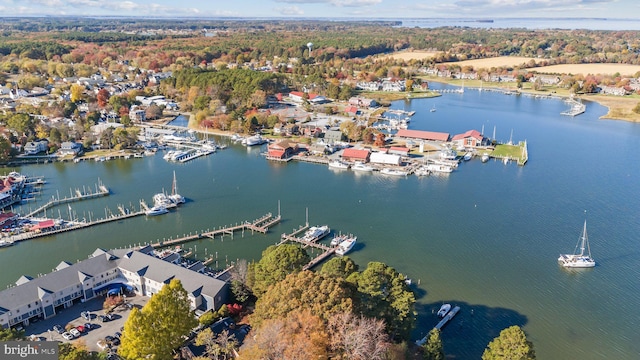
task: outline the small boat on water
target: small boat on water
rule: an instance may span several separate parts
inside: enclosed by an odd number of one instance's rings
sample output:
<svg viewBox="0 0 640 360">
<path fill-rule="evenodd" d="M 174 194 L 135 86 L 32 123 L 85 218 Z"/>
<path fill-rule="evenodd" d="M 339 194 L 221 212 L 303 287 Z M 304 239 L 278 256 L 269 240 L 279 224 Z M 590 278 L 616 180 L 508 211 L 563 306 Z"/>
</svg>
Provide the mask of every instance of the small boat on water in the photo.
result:
<svg viewBox="0 0 640 360">
<path fill-rule="evenodd" d="M 426 169 L 431 172 L 445 173 L 449 173 L 453 172 L 453 167 L 449 166 L 450 165 L 441 164 L 433 163 L 435 164 L 430 164 L 426 165 Z"/>
<path fill-rule="evenodd" d="M 260 134 L 257 134 L 242 140 L 242 144 L 246 146 L 252 146 L 261 145 L 267 142 L 267 140 L 263 138 Z"/>
<path fill-rule="evenodd" d="M 486 153 L 484 153 L 481 158 L 481 160 L 484 164 L 485 163 L 490 159 L 490 156 Z"/>
<path fill-rule="evenodd" d="M 361 162 L 357 162 L 350 168 L 354 171 L 368 172 L 372 172 L 374 169 L 373 167 L 365 164 Z"/>
<path fill-rule="evenodd" d="M 430 175 L 431 172 L 424 166 L 422 166 L 418 168 L 414 171 L 414 174 L 417 176 L 426 176 Z"/>
<path fill-rule="evenodd" d="M 358 238 L 354 237 L 353 238 L 349 238 L 338 245 L 338 247 L 335 252 L 338 255 L 342 256 L 349 252 L 349 251 L 353 249 Z"/>
<path fill-rule="evenodd" d="M 465 161 L 467 161 L 471 160 L 471 159 L 473 155 L 471 152 L 467 152 L 463 157 L 464 162 Z"/>
<path fill-rule="evenodd" d="M 350 165 L 339 160 L 333 160 L 335 161 L 331 161 L 328 165 L 330 168 L 339 169 L 349 169 Z"/>
<path fill-rule="evenodd" d="M 576 249 L 573 254 L 563 254 L 558 258 L 558 262 L 564 267 L 571 268 L 588 268 L 595 267 L 596 264 L 594 259 L 591 256 L 590 248 L 588 240 L 586 225 L 586 220 L 585 220 L 582 233 L 580 237 L 576 246 Z"/>
<path fill-rule="evenodd" d="M 350 239 L 354 239 L 354 242 L 357 238 L 357 236 L 344 234 L 345 235 L 339 234 L 341 235 L 336 236 L 331 240 L 330 245 L 333 246 L 337 246 L 346 241 Z"/>
<path fill-rule="evenodd" d="M 399 176 L 407 176 L 409 172 L 397 169 L 385 168 L 383 169 L 379 172 L 386 175 Z"/>
<path fill-rule="evenodd" d="M 145 215 L 150 216 L 155 216 L 165 214 L 169 212 L 164 206 L 154 206 L 145 211 Z"/>
<path fill-rule="evenodd" d="M 445 317 L 447 313 L 451 310 L 451 305 L 449 304 L 443 304 L 437 313 L 438 317 L 443 318 Z"/>
<path fill-rule="evenodd" d="M 302 240 L 312 242 L 318 241 L 330 233 L 330 229 L 328 225 L 324 225 L 322 226 L 314 226 L 308 229 L 305 233 L 302 238 Z"/>
<path fill-rule="evenodd" d="M 7 240 L 3 239 L 1 240 L 0 241 L 0 248 L 5 247 L 6 247 L 14 245 L 14 242 L 10 240 Z"/>
<path fill-rule="evenodd" d="M 434 104 L 430 110 L 430 112 L 435 112 L 436 110 L 436 108 Z"/>
</svg>

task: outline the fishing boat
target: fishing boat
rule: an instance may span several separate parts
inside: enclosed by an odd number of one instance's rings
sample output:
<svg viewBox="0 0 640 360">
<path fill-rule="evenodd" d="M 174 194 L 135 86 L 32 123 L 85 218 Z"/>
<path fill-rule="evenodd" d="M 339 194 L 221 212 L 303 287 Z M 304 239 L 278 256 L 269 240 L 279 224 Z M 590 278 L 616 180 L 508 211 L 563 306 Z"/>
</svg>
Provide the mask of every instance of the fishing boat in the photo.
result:
<svg viewBox="0 0 640 360">
<path fill-rule="evenodd" d="M 145 211 L 145 215 L 150 216 L 155 216 L 165 214 L 169 212 L 164 206 L 155 206 L 150 208 Z"/>
<path fill-rule="evenodd" d="M 350 165 L 339 160 L 333 160 L 335 161 L 331 161 L 328 165 L 330 168 L 339 169 L 349 169 Z"/>
<path fill-rule="evenodd" d="M 325 225 L 321 226 L 314 226 L 310 228 L 305 233 L 302 238 L 302 240 L 313 242 L 317 241 L 321 239 L 330 233 L 330 229 L 328 225 Z"/>
<path fill-rule="evenodd" d="M 361 162 L 357 162 L 350 168 L 354 171 L 368 172 L 372 172 L 374 169 L 373 167 L 365 164 Z"/>
<path fill-rule="evenodd" d="M 573 254 L 563 254 L 557 259 L 562 266 L 570 268 L 588 268 L 596 266 L 595 261 L 591 256 L 590 248 L 588 240 L 586 224 L 586 220 L 585 220 L 582 233 L 580 237 L 576 246 L 576 249 Z"/>
<path fill-rule="evenodd" d="M 335 252 L 338 255 L 342 256 L 349 252 L 349 251 L 353 249 L 358 238 L 354 237 L 346 240 L 340 243 L 337 248 Z"/>
<path fill-rule="evenodd" d="M 484 153 L 481 158 L 481 160 L 483 163 L 487 162 L 490 158 L 490 156 L 486 153 Z"/>
<path fill-rule="evenodd" d="M 444 318 L 451 308 L 451 305 L 449 304 L 443 304 L 437 313 L 438 317 L 443 318 Z"/>
<path fill-rule="evenodd" d="M 397 169 L 385 168 L 383 169 L 379 172 L 386 175 L 399 176 L 407 176 L 409 172 Z"/>
</svg>

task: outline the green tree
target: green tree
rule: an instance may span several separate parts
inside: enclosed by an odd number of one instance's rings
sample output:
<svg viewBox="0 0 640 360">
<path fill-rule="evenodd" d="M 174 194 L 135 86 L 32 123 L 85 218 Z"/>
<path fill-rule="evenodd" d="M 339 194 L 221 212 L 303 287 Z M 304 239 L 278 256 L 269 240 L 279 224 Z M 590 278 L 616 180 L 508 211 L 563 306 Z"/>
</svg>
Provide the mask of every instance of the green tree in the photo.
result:
<svg viewBox="0 0 640 360">
<path fill-rule="evenodd" d="M 182 286 L 180 280 L 174 279 L 169 283 L 165 285 L 158 293 L 153 296 L 141 310 L 133 309 L 125 323 L 124 330 L 121 341 L 121 345 L 118 350 L 119 354 L 128 359 L 144 359 L 151 358 L 157 360 L 171 360 L 173 351 L 183 343 L 184 339 L 198 323 L 190 306 L 191 302 L 186 291 Z"/>
<path fill-rule="evenodd" d="M 27 114 L 22 113 L 18 113 L 11 116 L 7 119 L 6 123 L 9 128 L 16 131 L 19 134 L 25 134 L 34 131 L 34 125 L 31 117 Z"/>
<path fill-rule="evenodd" d="M 499 336 L 495 338 L 490 342 L 482 355 L 482 360 L 515 360 L 533 360 L 536 358 L 532 343 L 528 341 L 524 332 L 519 326 L 515 325 L 501 331 Z"/>
<path fill-rule="evenodd" d="M 211 359 L 221 360 L 232 359 L 234 358 L 233 353 L 238 344 L 233 334 L 229 334 L 228 330 L 224 330 L 219 334 L 215 335 L 209 327 L 199 332 L 194 343 L 198 346 L 206 346 L 205 354 Z"/>
<path fill-rule="evenodd" d="M 64 342 L 59 344 L 58 353 L 58 360 L 98 360 L 103 359 L 103 355 L 95 352 L 89 352 L 85 346 L 80 344 L 64 343 Z"/>
<path fill-rule="evenodd" d="M 9 162 L 7 161 L 11 159 L 12 153 L 12 149 L 11 144 L 8 139 L 3 136 L 0 136 L 0 163 L 4 163 Z"/>
<path fill-rule="evenodd" d="M 351 312 L 354 306 L 353 300 L 356 296 L 351 286 L 342 279 L 328 276 L 309 271 L 302 271 L 289 275 L 283 280 L 270 287 L 268 291 L 261 296 L 256 303 L 255 310 L 251 317 L 251 322 L 258 326 L 263 321 L 268 319 L 283 318 L 293 310 L 310 310 L 312 315 L 317 316 L 326 321 L 332 314 L 340 312 Z"/>
<path fill-rule="evenodd" d="M 364 271 L 351 274 L 346 280 L 356 285 L 358 291 L 361 295 L 361 302 L 363 306 L 363 311 L 365 316 L 385 319 L 391 337 L 399 339 L 408 339 L 415 319 L 414 312 L 415 296 L 405 281 L 405 276 L 399 273 L 393 268 L 381 262 L 370 262 Z"/>
<path fill-rule="evenodd" d="M 321 274 L 329 276 L 346 278 L 353 273 L 358 271 L 358 266 L 351 258 L 347 257 L 334 257 L 325 263 L 320 270 Z"/>
<path fill-rule="evenodd" d="M 445 355 L 442 342 L 440 336 L 440 330 L 434 328 L 429 332 L 427 342 L 422 346 L 423 348 L 424 360 L 445 360 Z"/>
<path fill-rule="evenodd" d="M 284 244 L 279 246 L 273 245 L 264 250 L 262 254 L 262 258 L 251 268 L 253 273 L 253 278 L 250 278 L 249 284 L 255 294 L 259 296 L 265 293 L 270 286 L 282 280 L 289 274 L 300 271 L 310 260 L 309 255 L 301 247 L 291 244 Z"/>
<path fill-rule="evenodd" d="M 1 328 L 0 331 L 0 341 L 4 341 L 23 340 L 24 338 L 24 330 L 17 330 L 13 328 Z M 0 139 L 2 138 L 1 136 Z"/>
</svg>

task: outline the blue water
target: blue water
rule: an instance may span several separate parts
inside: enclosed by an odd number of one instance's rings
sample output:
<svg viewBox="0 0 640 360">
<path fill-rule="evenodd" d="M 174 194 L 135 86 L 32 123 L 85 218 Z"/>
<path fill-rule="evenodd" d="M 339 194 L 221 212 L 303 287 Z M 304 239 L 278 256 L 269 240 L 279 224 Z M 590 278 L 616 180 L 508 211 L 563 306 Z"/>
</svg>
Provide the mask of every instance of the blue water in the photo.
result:
<svg viewBox="0 0 640 360">
<path fill-rule="evenodd" d="M 493 28 L 499 29 L 512 28 L 537 29 L 578 29 L 601 30 L 640 30 L 640 19 L 635 18 L 623 19 L 591 18 L 499 18 L 483 17 L 478 19 L 468 18 L 436 18 L 402 19 L 402 27 L 413 27 L 432 28 L 450 26 L 478 28 L 488 29 Z M 490 19 L 494 22 L 482 22 L 476 20 L 483 20 Z"/>
<path fill-rule="evenodd" d="M 190 199 L 180 210 L 158 217 L 133 219 L 48 238 L 30 241 L 0 250 L 2 284 L 8 284 L 23 274 L 35 275 L 52 270 L 61 261 L 83 259 L 97 247 L 122 247 L 257 218 L 281 205 L 283 222 L 266 235 L 237 234 L 234 238 L 203 240 L 187 244 L 200 258 L 217 253 L 219 268 L 239 258 L 257 260 L 262 250 L 279 240 L 280 235 L 304 223 L 307 208 L 311 224 L 329 224 L 333 230 L 358 234 L 358 245 L 350 255 L 362 268 L 370 261 L 384 261 L 413 279 L 418 297 L 418 326 L 413 338 L 421 337 L 438 321 L 433 313 L 446 301 L 463 307 L 461 311 L 442 333 L 446 353 L 457 359 L 479 359 L 487 343 L 504 328 L 514 324 L 523 326 L 540 359 L 637 359 L 640 352 L 640 335 L 637 331 L 640 314 L 640 254 L 637 231 L 640 227 L 640 168 L 636 160 L 640 134 L 640 124 L 598 119 L 607 109 L 590 102 L 584 115 L 566 118 L 559 114 L 569 106 L 560 100 L 534 98 L 467 89 L 463 94 L 446 94 L 437 98 L 395 102 L 393 108 L 417 111 L 409 127 L 455 134 L 472 129 L 482 130 L 501 141 L 528 141 L 530 158 L 525 167 L 493 161 L 484 164 L 476 159 L 466 162 L 448 176 L 394 178 L 376 174 L 356 174 L 350 171 L 332 171 L 321 165 L 292 162 L 285 164 L 268 162 L 260 154 L 263 149 L 236 146 L 182 165 L 165 162 L 160 154 L 142 159 L 29 166 L 17 170 L 48 178 L 39 203 L 73 187 L 92 186 L 99 177 L 113 192 L 106 198 L 71 205 L 78 218 L 104 216 L 106 206 L 114 211 L 117 204 L 134 205 L 142 198 L 150 201 L 153 194 L 171 187 L 172 171 L 176 171 L 180 193 Z M 557 265 L 558 254 L 573 251 L 585 218 L 585 209 L 592 252 L 599 266 L 585 271 L 567 271 Z M 67 208 L 61 207 L 61 216 L 67 218 Z M 428 111 L 435 103 L 437 112 Z"/>
</svg>

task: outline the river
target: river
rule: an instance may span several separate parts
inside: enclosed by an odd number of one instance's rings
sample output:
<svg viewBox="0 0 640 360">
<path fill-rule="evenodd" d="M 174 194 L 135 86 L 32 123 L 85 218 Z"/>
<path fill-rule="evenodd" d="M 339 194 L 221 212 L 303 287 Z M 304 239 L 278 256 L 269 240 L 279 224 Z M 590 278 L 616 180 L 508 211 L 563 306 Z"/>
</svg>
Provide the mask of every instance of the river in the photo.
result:
<svg viewBox="0 0 640 360">
<path fill-rule="evenodd" d="M 479 359 L 485 346 L 504 328 L 515 324 L 523 326 L 540 359 L 636 359 L 640 353 L 640 335 L 637 331 L 640 314 L 640 253 L 637 242 L 640 225 L 640 168 L 636 160 L 640 134 L 640 124 L 597 119 L 607 110 L 596 103 L 587 103 L 587 113 L 572 118 L 559 115 L 569 107 L 560 100 L 515 96 L 468 89 L 462 94 L 446 94 L 437 98 L 395 102 L 393 108 L 417 111 L 410 128 L 457 134 L 471 129 L 481 130 L 501 141 L 528 141 L 530 158 L 526 166 L 473 159 L 448 176 L 394 178 L 381 175 L 329 170 L 326 166 L 293 162 L 286 164 L 267 162 L 258 149 L 233 145 L 218 153 L 183 164 L 166 163 L 160 154 L 139 159 L 26 166 L 16 170 L 29 175 L 44 175 L 48 181 L 38 201 L 15 210 L 24 212 L 71 188 L 94 186 L 99 179 L 112 190 L 111 196 L 70 205 L 78 218 L 104 217 L 106 206 L 115 212 L 117 204 L 136 205 L 141 197 L 150 202 L 154 193 L 170 189 L 173 171 L 177 174 L 179 192 L 190 200 L 178 210 L 156 218 L 141 217 L 52 237 L 33 240 L 0 250 L 1 282 L 5 286 L 24 274 L 36 276 L 50 271 L 62 260 L 73 261 L 87 257 L 96 247 L 110 248 L 148 242 L 256 218 L 281 207 L 283 222 L 266 235 L 237 234 L 232 238 L 198 241 L 184 245 L 195 250 L 199 258 L 217 254 L 219 268 L 239 258 L 258 260 L 262 250 L 278 241 L 280 235 L 304 223 L 307 208 L 311 224 L 329 224 L 333 230 L 358 234 L 358 244 L 350 255 L 363 269 L 369 261 L 384 261 L 412 279 L 416 285 L 418 318 L 414 339 L 421 337 L 438 321 L 433 313 L 445 301 L 463 308 L 442 333 L 446 353 L 458 359 Z M 593 270 L 569 271 L 557 266 L 558 254 L 572 252 L 581 232 L 586 211 L 592 253 L 598 264 Z M 68 207 L 60 207 L 60 216 L 68 218 Z M 437 112 L 427 111 L 435 104 Z"/>
</svg>

